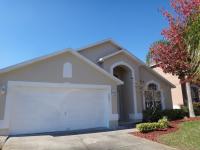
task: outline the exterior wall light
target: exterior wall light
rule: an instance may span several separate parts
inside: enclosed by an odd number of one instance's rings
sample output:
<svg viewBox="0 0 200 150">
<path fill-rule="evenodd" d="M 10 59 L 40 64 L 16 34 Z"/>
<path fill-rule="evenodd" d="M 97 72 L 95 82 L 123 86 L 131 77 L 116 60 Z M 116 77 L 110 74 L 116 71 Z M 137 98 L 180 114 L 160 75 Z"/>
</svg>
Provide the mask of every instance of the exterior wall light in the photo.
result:
<svg viewBox="0 0 200 150">
<path fill-rule="evenodd" d="M 98 59 L 97 63 L 100 64 L 101 64 L 105 61 L 103 60 L 105 59 L 102 58 Z"/>
</svg>

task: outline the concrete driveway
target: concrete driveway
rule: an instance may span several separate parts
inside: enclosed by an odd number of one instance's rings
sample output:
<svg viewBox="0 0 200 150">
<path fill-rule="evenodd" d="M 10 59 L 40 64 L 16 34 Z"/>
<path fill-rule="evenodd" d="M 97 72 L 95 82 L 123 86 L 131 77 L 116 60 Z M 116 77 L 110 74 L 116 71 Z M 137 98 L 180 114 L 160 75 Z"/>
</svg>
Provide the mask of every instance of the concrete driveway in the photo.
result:
<svg viewBox="0 0 200 150">
<path fill-rule="evenodd" d="M 37 136 L 17 137 L 13 137 L 9 138 L 3 147 L 3 150 L 173 150 L 175 149 L 160 144 L 143 139 L 134 136 L 129 134 L 129 133 L 133 131 L 134 130 L 123 130 L 119 131 L 104 132 L 98 133 L 88 134 L 61 136 Z"/>
</svg>

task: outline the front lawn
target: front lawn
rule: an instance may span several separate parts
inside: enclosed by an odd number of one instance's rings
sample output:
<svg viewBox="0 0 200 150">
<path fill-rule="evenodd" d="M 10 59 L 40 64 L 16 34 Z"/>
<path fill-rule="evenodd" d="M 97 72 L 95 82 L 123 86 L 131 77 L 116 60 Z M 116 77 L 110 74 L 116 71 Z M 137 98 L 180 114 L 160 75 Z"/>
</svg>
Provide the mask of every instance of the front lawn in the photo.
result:
<svg viewBox="0 0 200 150">
<path fill-rule="evenodd" d="M 180 123 L 180 127 L 178 131 L 168 134 L 163 135 L 159 137 L 158 141 L 167 145 L 183 150 L 200 150 L 200 121 L 193 121 L 189 122 L 185 122 L 181 124 Z"/>
</svg>

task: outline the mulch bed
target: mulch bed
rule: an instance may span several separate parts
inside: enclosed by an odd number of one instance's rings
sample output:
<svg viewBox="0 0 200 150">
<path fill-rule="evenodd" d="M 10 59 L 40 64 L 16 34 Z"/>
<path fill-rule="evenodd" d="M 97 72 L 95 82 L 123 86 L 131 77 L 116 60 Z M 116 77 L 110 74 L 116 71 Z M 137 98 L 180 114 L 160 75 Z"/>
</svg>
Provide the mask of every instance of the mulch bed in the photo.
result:
<svg viewBox="0 0 200 150">
<path fill-rule="evenodd" d="M 179 128 L 179 124 L 184 122 L 195 121 L 200 120 L 200 117 L 197 117 L 193 118 L 185 118 L 180 120 L 172 121 L 171 120 L 169 128 L 163 130 L 159 130 L 151 132 L 146 133 L 136 132 L 130 133 L 132 134 L 139 137 L 148 139 L 149 140 L 156 141 L 154 142 L 159 142 L 158 139 L 159 136 L 173 132 L 177 131 Z"/>
</svg>

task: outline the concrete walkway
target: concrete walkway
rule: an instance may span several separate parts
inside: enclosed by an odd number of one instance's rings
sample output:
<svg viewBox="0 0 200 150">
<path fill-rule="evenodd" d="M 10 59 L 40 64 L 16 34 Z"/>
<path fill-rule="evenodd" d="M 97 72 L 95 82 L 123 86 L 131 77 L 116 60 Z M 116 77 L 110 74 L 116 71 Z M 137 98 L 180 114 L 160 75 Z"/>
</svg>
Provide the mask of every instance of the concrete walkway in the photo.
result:
<svg viewBox="0 0 200 150">
<path fill-rule="evenodd" d="M 120 131 L 115 131 L 98 133 L 88 134 L 75 135 L 67 136 L 40 136 L 18 137 L 13 137 L 8 139 L 3 148 L 3 150 L 174 150 L 174 149 L 166 146 L 133 136 L 133 135 L 128 134 L 134 130 L 122 130 Z"/>
<path fill-rule="evenodd" d="M 7 136 L 0 136 L 0 150 L 1 150 L 7 139 Z"/>
</svg>

